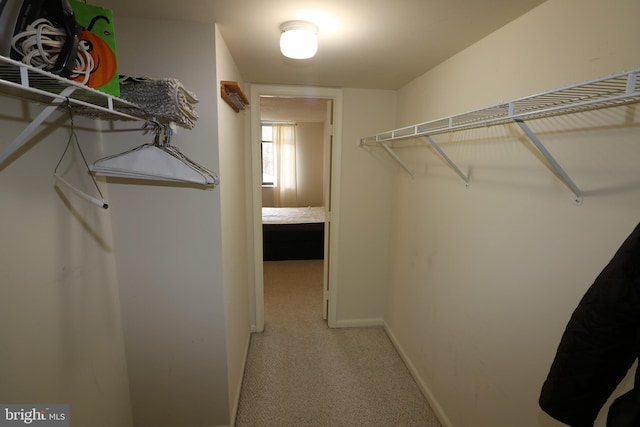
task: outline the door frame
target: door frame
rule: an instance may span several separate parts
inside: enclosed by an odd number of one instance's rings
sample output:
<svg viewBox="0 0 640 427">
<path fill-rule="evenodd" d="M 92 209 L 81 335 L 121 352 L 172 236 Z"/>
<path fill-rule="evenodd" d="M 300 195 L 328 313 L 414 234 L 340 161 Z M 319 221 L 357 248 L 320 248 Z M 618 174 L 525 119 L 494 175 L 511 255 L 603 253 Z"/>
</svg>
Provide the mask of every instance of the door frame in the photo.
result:
<svg viewBox="0 0 640 427">
<path fill-rule="evenodd" d="M 253 257 L 254 261 L 253 276 L 253 285 L 251 294 L 251 328 L 253 332 L 262 332 L 264 328 L 264 282 L 262 228 L 262 188 L 261 165 L 260 97 L 278 97 L 317 98 L 331 99 L 333 103 L 333 143 L 330 169 L 331 173 L 330 203 L 331 209 L 325 220 L 325 224 L 330 222 L 329 236 L 330 247 L 325 250 L 329 257 L 323 261 L 330 267 L 327 273 L 328 295 L 328 311 L 327 322 L 329 327 L 336 327 L 338 285 L 337 276 L 339 232 L 339 217 L 341 148 L 343 95 L 343 90 L 338 88 L 329 88 L 298 86 L 264 85 L 252 84 L 248 87 L 250 94 L 250 138 L 251 172 L 251 203 L 253 238 Z"/>
</svg>

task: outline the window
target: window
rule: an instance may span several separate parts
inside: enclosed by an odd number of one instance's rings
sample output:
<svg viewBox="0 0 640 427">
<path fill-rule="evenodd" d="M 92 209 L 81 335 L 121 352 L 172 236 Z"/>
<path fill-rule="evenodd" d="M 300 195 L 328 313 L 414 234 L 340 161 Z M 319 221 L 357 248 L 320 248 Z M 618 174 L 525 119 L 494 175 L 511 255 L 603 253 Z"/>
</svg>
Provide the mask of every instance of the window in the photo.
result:
<svg viewBox="0 0 640 427">
<path fill-rule="evenodd" d="M 272 126 L 269 124 L 262 124 L 261 127 L 262 131 L 261 144 L 262 172 L 262 186 L 275 186 L 275 179 L 276 175 L 275 160 Z"/>
</svg>

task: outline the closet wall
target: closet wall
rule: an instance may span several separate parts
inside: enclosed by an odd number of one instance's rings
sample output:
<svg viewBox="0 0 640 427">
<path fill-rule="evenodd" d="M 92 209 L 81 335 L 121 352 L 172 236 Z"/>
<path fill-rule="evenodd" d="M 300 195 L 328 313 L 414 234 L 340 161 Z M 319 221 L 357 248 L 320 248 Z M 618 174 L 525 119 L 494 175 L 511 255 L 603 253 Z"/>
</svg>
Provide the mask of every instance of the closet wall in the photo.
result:
<svg viewBox="0 0 640 427">
<path fill-rule="evenodd" d="M 0 228 L 2 285 L 0 289 L 0 378 L 0 403 L 69 403 L 74 424 L 90 426 L 100 424 L 119 426 L 229 426 L 237 403 L 250 330 L 248 283 L 253 263 L 249 258 L 247 228 L 245 164 L 245 119 L 219 100 L 219 80 L 242 80 L 232 58 L 215 25 L 171 21 L 163 22 L 121 17 L 115 9 L 119 71 L 130 76 L 175 77 L 198 95 L 200 120 L 192 131 L 179 128 L 172 141 L 184 154 L 220 175 L 221 186 L 209 191 L 176 184 L 113 179 L 99 182 L 111 209 L 103 210 L 53 186 L 53 171 L 69 137 L 68 115 L 56 114 L 36 132 L 33 141 L 0 168 L 1 217 Z M 104 122 L 75 117 L 76 130 L 88 162 L 150 142 L 152 137 L 141 133 L 142 122 Z M 3 97 L 0 101 L 0 123 L 4 136 L 0 150 L 23 129 L 42 107 Z M 65 177 L 92 195 L 94 190 L 79 155 Z"/>
<path fill-rule="evenodd" d="M 391 197 L 394 191 L 393 178 L 397 165 L 387 162 L 387 156 L 384 152 L 360 148 L 358 144 L 360 137 L 393 128 L 396 123 L 396 91 L 359 89 L 344 89 L 343 102 L 342 146 L 340 152 L 333 155 L 340 156 L 340 188 L 334 188 L 334 194 L 339 200 L 333 226 L 339 228 L 338 260 L 335 266 L 338 286 L 337 291 L 336 326 L 343 327 L 381 325 L 386 305 L 391 253 L 391 214 L 393 210 Z"/>
<path fill-rule="evenodd" d="M 230 341 L 237 339 L 234 330 L 226 328 L 225 298 L 235 298 L 225 292 L 222 246 L 222 187 L 235 178 L 221 175 L 220 187 L 208 191 L 195 188 L 127 182 L 111 182 L 110 188 L 115 246 L 122 306 L 126 354 L 135 426 L 228 425 L 230 416 L 229 390 L 236 387 L 229 384 L 227 334 Z M 178 129 L 173 142 L 184 154 L 213 171 L 220 172 L 218 113 L 219 93 L 216 58 L 216 34 L 214 25 L 186 22 L 120 18 L 116 13 L 119 66 L 120 72 L 136 76 L 175 77 L 198 96 L 197 110 L 200 118 L 193 130 Z M 105 150 L 110 154 L 134 147 L 149 140 L 149 136 L 136 132 L 116 133 L 105 135 Z M 237 252 L 234 247 L 226 261 L 243 265 L 244 260 L 233 259 Z M 230 140 L 224 144 L 243 143 Z M 239 302 L 235 310 L 243 310 Z M 231 266 L 230 278 L 235 271 Z"/>
<path fill-rule="evenodd" d="M 439 136 L 435 139 L 470 177 L 470 188 L 435 153 L 423 145 L 398 150 L 399 155 L 417 173 L 413 179 L 389 158 L 375 159 L 382 165 L 395 164 L 393 191 L 380 196 L 389 198 L 392 220 L 391 278 L 385 316 L 387 327 L 447 426 L 544 427 L 562 426 L 538 409 L 537 399 L 566 323 L 584 293 L 640 219 L 639 107 L 628 107 L 539 120 L 529 124 L 585 194 L 583 206 L 574 205 L 573 194 L 549 171 L 516 126 L 506 125 Z M 550 0 L 411 82 L 398 92 L 399 126 L 435 119 L 640 66 L 638 47 L 640 3 L 633 0 Z M 621 384 L 620 391 L 631 387 L 630 376 Z M 604 426 L 604 412 L 596 425 Z"/>
<path fill-rule="evenodd" d="M 53 172 L 69 138 L 68 115 L 55 113 L 48 122 L 40 127 L 29 144 L 0 167 L 0 280 L 0 402 L 10 404 L 69 403 L 74 425 L 96 426 L 96 415 L 106 425 L 133 427 L 121 317 L 121 308 L 116 272 L 110 213 L 54 186 Z M 2 96 L 0 100 L 0 150 L 4 149 L 40 111 L 42 107 Z M 98 122 L 77 117 L 75 121 L 79 142 L 88 158 L 97 159 L 102 145 Z M 67 179 L 91 194 L 96 194 L 80 158 L 77 154 L 69 169 L 61 169 Z M 104 196 L 109 200 L 109 195 L 103 185 Z"/>
<path fill-rule="evenodd" d="M 251 117 L 248 112 L 237 113 L 218 96 L 218 137 L 220 161 L 220 186 L 222 231 L 224 300 L 225 316 L 230 420 L 234 420 L 241 389 L 242 379 L 251 330 L 250 321 L 249 290 L 254 278 L 253 243 L 253 235 L 247 231 L 251 229 L 252 221 L 248 206 L 251 206 L 252 184 L 248 170 L 242 166 L 251 162 L 250 138 L 245 133 Z M 216 67 L 217 81 L 225 80 L 238 81 L 244 89 L 242 78 L 216 25 Z"/>
</svg>

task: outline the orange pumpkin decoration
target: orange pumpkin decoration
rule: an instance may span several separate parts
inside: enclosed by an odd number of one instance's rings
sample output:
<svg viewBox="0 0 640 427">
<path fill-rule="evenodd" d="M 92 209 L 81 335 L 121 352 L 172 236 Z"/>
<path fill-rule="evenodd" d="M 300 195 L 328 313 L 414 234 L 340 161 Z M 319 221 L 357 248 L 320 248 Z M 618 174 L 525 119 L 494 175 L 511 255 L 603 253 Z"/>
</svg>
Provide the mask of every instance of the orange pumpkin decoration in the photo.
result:
<svg viewBox="0 0 640 427">
<path fill-rule="evenodd" d="M 90 31 L 98 19 L 104 19 L 108 21 L 108 18 L 101 16 L 95 16 L 91 22 L 90 26 L 82 31 L 79 36 L 80 42 L 88 53 L 93 58 L 94 64 L 92 71 L 91 69 L 89 80 L 85 84 L 90 87 L 95 88 L 101 87 L 107 83 L 114 77 L 117 68 L 115 55 L 108 44 L 97 35 Z M 80 81 L 84 81 L 84 74 L 73 78 L 73 80 Z"/>
</svg>

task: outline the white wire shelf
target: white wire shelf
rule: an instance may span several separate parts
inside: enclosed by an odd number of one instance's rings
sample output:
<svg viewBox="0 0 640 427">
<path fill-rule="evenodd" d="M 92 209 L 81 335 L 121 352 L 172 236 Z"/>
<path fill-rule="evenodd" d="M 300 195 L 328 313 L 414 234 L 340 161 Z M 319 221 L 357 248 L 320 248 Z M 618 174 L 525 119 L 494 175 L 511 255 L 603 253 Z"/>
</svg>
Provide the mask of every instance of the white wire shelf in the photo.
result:
<svg viewBox="0 0 640 427">
<path fill-rule="evenodd" d="M 442 149 L 430 136 L 469 129 L 515 122 L 544 157 L 554 172 L 574 194 L 576 204 L 582 204 L 583 193 L 572 180 L 525 122 L 529 120 L 598 109 L 615 107 L 640 102 L 640 82 L 638 78 L 639 69 L 633 70 L 517 99 L 511 101 L 464 113 L 383 132 L 372 136 L 361 138 L 360 146 L 381 147 L 413 177 L 413 172 L 393 150 L 392 141 L 423 137 L 445 161 L 449 164 L 468 186 L 469 178 L 445 153 Z"/>
<path fill-rule="evenodd" d="M 0 55 L 0 94 L 19 98 L 43 104 L 50 104 L 56 101 L 60 103 L 68 101 L 73 104 L 81 105 L 95 111 L 95 115 L 106 119 L 119 120 L 145 120 L 136 116 L 136 112 L 142 113 L 141 109 L 134 104 L 68 79 L 63 78 L 40 69 L 22 63 Z"/>
<path fill-rule="evenodd" d="M 110 120 L 124 120 L 145 121 L 144 111 L 134 104 L 68 79 L 63 78 L 40 69 L 22 63 L 0 55 L 0 95 L 13 97 L 45 105 L 42 110 L 24 129 L 0 154 L 0 165 L 25 144 L 31 135 L 53 112 L 62 107 L 67 103 L 79 108 L 73 109 L 88 117 Z"/>
<path fill-rule="evenodd" d="M 594 109 L 614 107 L 626 104 L 640 102 L 640 82 L 637 77 L 640 69 L 622 73 L 546 92 L 517 99 L 511 101 L 456 115 L 396 129 L 360 139 L 360 145 L 378 145 L 378 143 L 429 135 L 433 135 L 474 128 L 495 125 L 518 120 L 527 120 Z"/>
</svg>

